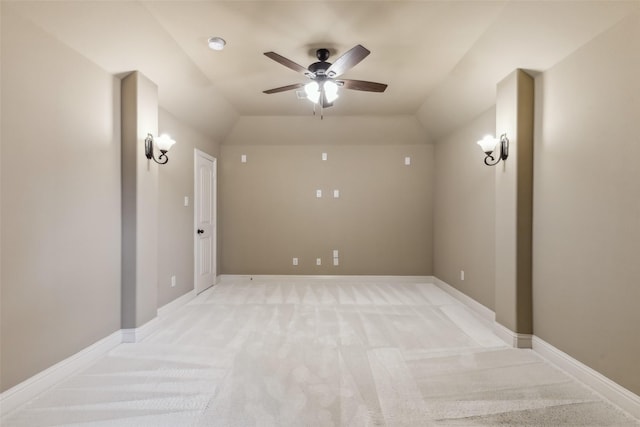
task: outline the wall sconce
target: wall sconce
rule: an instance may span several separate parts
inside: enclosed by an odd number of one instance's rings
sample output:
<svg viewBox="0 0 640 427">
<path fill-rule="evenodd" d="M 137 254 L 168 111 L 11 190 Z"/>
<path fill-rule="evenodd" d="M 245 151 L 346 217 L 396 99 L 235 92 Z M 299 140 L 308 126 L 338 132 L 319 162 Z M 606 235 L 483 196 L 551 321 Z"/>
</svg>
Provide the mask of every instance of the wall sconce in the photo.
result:
<svg viewBox="0 0 640 427">
<path fill-rule="evenodd" d="M 486 155 L 484 162 L 486 165 L 491 166 L 496 165 L 501 160 L 506 160 L 508 156 L 509 141 L 505 133 L 498 138 L 495 138 L 490 135 L 485 136 L 482 140 L 477 141 L 477 143 L 481 148 Z M 500 144 L 500 152 L 496 159 L 492 154 L 495 148 L 498 143 Z"/>
<path fill-rule="evenodd" d="M 153 134 L 149 133 L 145 139 L 145 154 L 148 159 L 153 159 L 156 163 L 161 164 L 165 164 L 168 162 L 168 158 L 166 154 L 176 141 L 172 139 L 169 135 L 165 134 L 159 136 L 156 140 L 157 147 L 160 152 L 160 156 L 156 159 L 153 152 L 153 147 L 154 139 Z"/>
</svg>

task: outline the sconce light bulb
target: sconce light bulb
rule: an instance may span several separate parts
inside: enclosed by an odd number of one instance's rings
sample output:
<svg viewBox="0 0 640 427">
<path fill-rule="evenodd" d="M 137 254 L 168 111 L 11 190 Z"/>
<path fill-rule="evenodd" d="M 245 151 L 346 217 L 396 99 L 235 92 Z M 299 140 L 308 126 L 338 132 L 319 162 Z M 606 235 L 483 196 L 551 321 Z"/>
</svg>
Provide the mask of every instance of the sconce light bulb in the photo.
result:
<svg viewBox="0 0 640 427">
<path fill-rule="evenodd" d="M 481 148 L 484 153 L 489 155 L 490 154 L 494 151 L 496 145 L 499 141 L 499 140 L 491 135 L 487 135 L 481 140 L 477 141 L 477 143 Z"/>
<path fill-rule="evenodd" d="M 161 134 L 156 140 L 157 146 L 159 150 L 165 152 L 169 151 L 171 147 L 175 144 L 176 141 L 171 138 L 168 134 Z"/>
</svg>

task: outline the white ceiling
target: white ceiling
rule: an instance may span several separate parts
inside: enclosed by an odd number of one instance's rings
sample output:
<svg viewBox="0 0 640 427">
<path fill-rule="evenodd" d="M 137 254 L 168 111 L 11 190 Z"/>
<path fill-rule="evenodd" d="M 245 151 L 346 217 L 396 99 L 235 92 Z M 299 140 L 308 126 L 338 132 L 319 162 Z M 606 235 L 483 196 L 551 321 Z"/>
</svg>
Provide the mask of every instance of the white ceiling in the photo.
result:
<svg viewBox="0 0 640 427">
<path fill-rule="evenodd" d="M 305 81 L 304 77 L 264 56 L 263 52 L 274 51 L 304 66 L 315 61 L 314 50 L 324 46 L 332 51 L 330 62 L 355 45 L 362 44 L 372 53 L 342 77 L 388 83 L 388 90 L 382 94 L 342 90 L 340 99 L 325 114 L 343 116 L 384 115 L 416 115 L 432 139 L 440 137 L 493 105 L 496 83 L 516 68 L 544 71 L 630 13 L 640 10 L 640 1 L 267 1 L 85 1 L 3 2 L 2 7 L 10 7 L 109 72 L 118 75 L 137 69 L 158 84 L 161 106 L 199 131 L 222 141 L 239 116 L 270 115 L 310 115 L 313 109 L 308 101 L 297 99 L 295 91 L 266 95 L 262 90 Z M 207 47 L 207 38 L 214 35 L 226 38 L 227 48 L 216 53 Z"/>
</svg>

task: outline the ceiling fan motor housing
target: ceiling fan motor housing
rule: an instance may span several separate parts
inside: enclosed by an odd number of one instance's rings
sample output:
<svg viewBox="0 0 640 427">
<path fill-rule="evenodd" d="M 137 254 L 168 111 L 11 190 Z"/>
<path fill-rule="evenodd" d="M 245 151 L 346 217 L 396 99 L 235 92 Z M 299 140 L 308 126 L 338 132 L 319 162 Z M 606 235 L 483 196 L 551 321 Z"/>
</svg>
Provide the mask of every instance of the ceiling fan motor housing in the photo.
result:
<svg viewBox="0 0 640 427">
<path fill-rule="evenodd" d="M 307 69 L 317 76 L 322 76 L 326 75 L 326 72 L 331 65 L 331 63 L 323 61 L 319 61 L 321 62 L 316 62 L 312 64 Z"/>
<path fill-rule="evenodd" d="M 330 51 L 329 50 L 324 48 L 321 48 L 316 51 L 316 57 L 317 57 L 319 61 L 324 62 L 328 59 L 330 55 Z"/>
<path fill-rule="evenodd" d="M 326 62 L 330 55 L 330 51 L 325 48 L 321 48 L 316 50 L 316 56 L 319 61 L 312 64 L 307 69 L 317 76 L 321 76 L 326 75 L 326 71 L 331 65 L 331 63 Z"/>
</svg>

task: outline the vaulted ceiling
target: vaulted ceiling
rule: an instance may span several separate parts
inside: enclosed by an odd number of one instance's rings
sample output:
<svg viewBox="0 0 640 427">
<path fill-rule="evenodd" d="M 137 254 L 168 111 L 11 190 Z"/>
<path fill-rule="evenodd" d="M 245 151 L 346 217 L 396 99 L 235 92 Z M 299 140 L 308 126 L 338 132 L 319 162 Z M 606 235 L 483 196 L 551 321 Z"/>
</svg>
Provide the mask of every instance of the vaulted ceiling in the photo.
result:
<svg viewBox="0 0 640 427">
<path fill-rule="evenodd" d="M 381 82 L 390 85 L 384 94 L 346 90 L 326 114 L 341 116 L 416 115 L 430 140 L 437 139 L 494 104 L 495 84 L 517 67 L 536 73 L 544 71 L 639 7 L 640 1 L 277 1 L 83 1 L 3 2 L 2 7 L 10 7 L 107 71 L 117 76 L 137 69 L 158 84 L 160 105 L 186 123 L 221 142 L 239 116 L 289 115 L 311 115 L 312 103 L 297 98 L 295 91 L 266 95 L 262 90 L 305 81 L 305 77 L 265 57 L 262 52 L 274 51 L 304 66 L 315 61 L 315 49 L 323 47 L 331 50 L 333 60 L 358 43 L 372 51 L 370 55 L 342 77 Z M 206 42 L 210 36 L 220 36 L 227 40 L 226 49 L 218 52 L 209 49 Z"/>
</svg>

